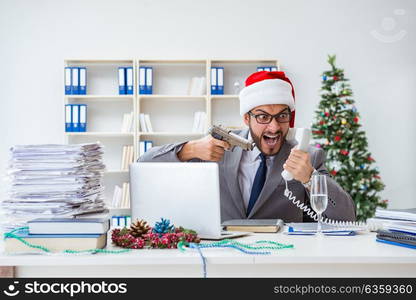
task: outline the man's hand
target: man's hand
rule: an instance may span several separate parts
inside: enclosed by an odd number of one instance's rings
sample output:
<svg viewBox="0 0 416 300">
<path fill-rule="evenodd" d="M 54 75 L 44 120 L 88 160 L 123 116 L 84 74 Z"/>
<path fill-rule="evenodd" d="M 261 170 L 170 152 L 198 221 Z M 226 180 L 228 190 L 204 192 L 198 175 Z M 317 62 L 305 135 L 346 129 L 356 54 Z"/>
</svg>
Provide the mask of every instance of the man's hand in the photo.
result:
<svg viewBox="0 0 416 300">
<path fill-rule="evenodd" d="M 229 143 L 214 138 L 210 135 L 208 135 L 203 138 L 196 140 L 187 142 L 183 147 L 177 154 L 179 160 L 183 161 L 187 161 L 194 158 L 198 158 L 205 161 L 212 161 L 217 162 L 221 161 L 225 150 L 229 150 L 231 147 Z"/>
<path fill-rule="evenodd" d="M 309 181 L 314 169 L 310 161 L 310 157 L 309 153 L 296 149 L 292 149 L 290 154 L 283 166 L 284 169 L 290 172 L 293 176 L 293 178 L 303 183 L 307 183 Z"/>
</svg>

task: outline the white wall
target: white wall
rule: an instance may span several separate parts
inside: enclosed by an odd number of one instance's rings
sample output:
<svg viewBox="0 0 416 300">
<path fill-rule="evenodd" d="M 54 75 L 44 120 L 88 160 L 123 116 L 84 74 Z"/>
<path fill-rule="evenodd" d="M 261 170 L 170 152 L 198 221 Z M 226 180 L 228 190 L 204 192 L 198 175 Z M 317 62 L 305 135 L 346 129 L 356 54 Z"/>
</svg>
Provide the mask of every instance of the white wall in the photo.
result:
<svg viewBox="0 0 416 300">
<path fill-rule="evenodd" d="M 271 0 L 241 1 L 212 0 L 208 1 L 176 0 L 69 1 L 0 0 L 0 87 L 0 124 L 1 132 L 0 155 L 0 173 L 4 174 L 10 145 L 25 143 L 63 143 L 62 123 L 63 58 L 139 58 L 278 58 L 294 83 L 297 94 L 297 126 L 310 126 L 319 100 L 320 74 L 327 69 L 326 54 L 337 54 L 339 66 L 344 68 L 346 76 L 350 79 L 363 126 L 367 133 L 369 148 L 377 162 L 386 188 L 382 196 L 390 200 L 390 207 L 416 207 L 415 160 L 415 124 L 413 117 L 415 113 L 416 43 L 416 2 L 411 0 L 389 1 L 311 0 L 281 1 Z M 405 36 L 389 44 L 369 34 L 373 29 L 389 37 L 404 30 Z"/>
</svg>

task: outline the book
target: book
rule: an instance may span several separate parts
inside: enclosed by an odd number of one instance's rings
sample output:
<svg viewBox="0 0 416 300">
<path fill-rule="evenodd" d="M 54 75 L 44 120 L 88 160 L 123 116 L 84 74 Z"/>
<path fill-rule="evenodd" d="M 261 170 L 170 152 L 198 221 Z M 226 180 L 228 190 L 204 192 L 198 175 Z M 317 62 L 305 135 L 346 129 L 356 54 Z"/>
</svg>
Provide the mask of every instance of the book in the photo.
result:
<svg viewBox="0 0 416 300">
<path fill-rule="evenodd" d="M 144 117 L 147 131 L 149 132 L 153 132 L 152 125 L 151 126 L 150 116 L 147 114 L 145 114 Z"/>
<path fill-rule="evenodd" d="M 142 132 L 148 132 L 148 128 L 146 126 L 145 115 L 142 113 L 139 114 L 140 130 Z"/>
<path fill-rule="evenodd" d="M 122 155 L 121 166 L 121 170 L 125 170 L 126 160 L 127 146 L 123 146 Z"/>
<path fill-rule="evenodd" d="M 377 208 L 376 210 L 375 217 L 377 218 L 394 219 L 399 220 L 416 221 L 416 208 L 402 209 L 383 209 Z"/>
<path fill-rule="evenodd" d="M 230 231 L 256 232 L 259 233 L 273 233 L 277 232 L 282 228 L 284 224 L 281 219 L 236 219 L 230 220 L 221 223 L 225 230 Z"/>
<path fill-rule="evenodd" d="M 121 198 L 121 190 L 120 186 L 116 185 L 115 186 L 113 196 L 112 205 L 110 205 L 114 208 L 118 208 L 120 206 Z"/>
<path fill-rule="evenodd" d="M 30 234 L 28 230 L 26 229 L 14 233 L 17 237 L 22 238 L 27 242 L 31 244 L 44 247 L 53 252 L 59 252 L 65 250 L 70 250 L 79 251 L 91 249 L 100 249 L 106 247 L 107 233 L 99 234 Z M 30 247 L 23 243 L 19 240 L 14 238 L 9 237 L 4 240 L 4 249 L 6 253 L 27 252 L 43 252 L 41 249 Z"/>
<path fill-rule="evenodd" d="M 109 229 L 109 218 L 36 218 L 28 222 L 29 232 L 31 234 L 101 234 L 106 233 Z"/>
</svg>

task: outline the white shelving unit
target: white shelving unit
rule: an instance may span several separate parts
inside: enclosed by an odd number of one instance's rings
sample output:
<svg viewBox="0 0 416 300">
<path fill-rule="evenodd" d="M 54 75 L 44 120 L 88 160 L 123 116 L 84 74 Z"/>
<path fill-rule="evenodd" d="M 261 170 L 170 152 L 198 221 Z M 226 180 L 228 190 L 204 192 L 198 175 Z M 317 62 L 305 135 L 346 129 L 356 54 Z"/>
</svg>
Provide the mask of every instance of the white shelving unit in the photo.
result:
<svg viewBox="0 0 416 300">
<path fill-rule="evenodd" d="M 119 59 L 112 60 L 98 59 L 65 59 L 65 66 L 87 66 L 87 95 L 64 95 L 64 103 L 84 103 L 88 105 L 87 132 L 65 133 L 66 143 L 78 143 L 100 141 L 105 147 L 104 161 L 107 167 L 104 179 L 106 203 L 111 204 L 115 185 L 129 180 L 129 172 L 121 170 L 122 149 L 123 145 L 133 145 L 135 162 L 138 158 L 139 141 L 144 140 L 152 140 L 154 146 L 200 138 L 206 134 L 192 132 L 194 113 L 198 111 L 204 111 L 207 115 L 206 130 L 213 124 L 234 128 L 240 128 L 244 126 L 239 111 L 238 92 L 233 85 L 238 81 L 240 89 L 244 86 L 245 79 L 251 74 L 257 71 L 257 66 L 279 66 L 279 62 L 274 59 L 244 60 L 193 60 Z M 129 66 L 134 68 L 134 95 L 118 95 L 118 76 L 117 69 L 122 66 Z M 140 66 L 148 66 L 153 68 L 153 95 L 138 94 L 138 71 Z M 224 67 L 224 95 L 211 95 L 210 69 L 216 67 Z M 189 86 L 192 77 L 206 77 L 206 93 L 198 96 L 188 95 Z M 134 131 L 130 133 L 120 133 L 123 113 L 134 112 Z M 144 132 L 140 131 L 139 113 L 149 114 L 154 132 Z M 114 209 L 115 212 L 127 211 L 118 209 Z"/>
<path fill-rule="evenodd" d="M 121 163 L 123 148 L 124 145 L 137 145 L 136 132 L 125 133 L 121 131 L 122 122 L 124 113 L 136 112 L 137 95 L 136 90 L 136 81 L 134 77 L 134 91 L 133 95 L 119 95 L 118 72 L 118 67 L 133 67 L 135 77 L 136 72 L 134 59 L 69 59 L 64 61 L 64 66 L 83 66 L 87 67 L 87 95 L 64 95 L 64 104 L 87 104 L 87 132 L 65 132 L 65 138 L 67 143 L 82 143 L 100 141 L 104 146 L 104 162 L 106 165 L 103 182 L 105 186 L 105 191 L 104 196 L 107 204 L 110 208 L 115 185 L 122 186 L 122 182 L 129 182 L 129 172 L 121 169 Z M 124 210 L 112 211 L 113 214 Z"/>
</svg>

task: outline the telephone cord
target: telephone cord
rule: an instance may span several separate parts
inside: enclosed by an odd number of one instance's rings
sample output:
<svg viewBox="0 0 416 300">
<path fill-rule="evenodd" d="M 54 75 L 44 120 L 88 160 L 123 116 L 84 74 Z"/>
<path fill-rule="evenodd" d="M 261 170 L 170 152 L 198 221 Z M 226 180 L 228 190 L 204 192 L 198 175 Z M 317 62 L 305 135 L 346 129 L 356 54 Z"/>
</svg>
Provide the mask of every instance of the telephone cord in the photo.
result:
<svg viewBox="0 0 416 300">
<path fill-rule="evenodd" d="M 327 218 L 321 217 L 321 222 L 325 224 L 337 227 L 348 227 L 354 229 L 366 229 L 372 231 L 376 231 L 382 229 L 383 226 L 381 222 L 372 221 L 370 222 L 364 222 L 346 221 L 334 220 Z M 307 214 L 311 218 L 316 221 L 318 221 L 318 216 L 312 209 L 312 208 L 296 199 L 296 197 L 288 188 L 288 183 L 286 179 L 285 181 L 286 187 L 284 193 L 285 196 L 297 207 Z"/>
</svg>

